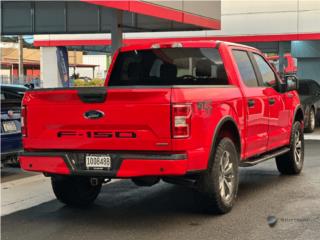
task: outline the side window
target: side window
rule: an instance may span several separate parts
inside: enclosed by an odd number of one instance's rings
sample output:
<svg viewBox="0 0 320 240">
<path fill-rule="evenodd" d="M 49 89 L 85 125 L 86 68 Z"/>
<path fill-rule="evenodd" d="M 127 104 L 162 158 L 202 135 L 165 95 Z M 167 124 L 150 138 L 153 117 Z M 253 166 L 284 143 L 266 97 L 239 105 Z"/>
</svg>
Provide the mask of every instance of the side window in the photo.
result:
<svg viewBox="0 0 320 240">
<path fill-rule="evenodd" d="M 262 76 L 262 78 L 264 86 L 271 87 L 273 87 L 277 85 L 276 77 L 273 71 L 269 65 L 267 63 L 263 57 L 257 54 L 253 53 L 254 58 L 257 63 L 259 69 Z"/>
<path fill-rule="evenodd" d="M 246 51 L 238 50 L 233 50 L 233 55 L 235 59 L 243 81 L 246 86 L 251 87 L 257 87 L 258 85 L 258 83 L 257 78 L 255 74 L 254 69 L 248 55 Z"/>
</svg>

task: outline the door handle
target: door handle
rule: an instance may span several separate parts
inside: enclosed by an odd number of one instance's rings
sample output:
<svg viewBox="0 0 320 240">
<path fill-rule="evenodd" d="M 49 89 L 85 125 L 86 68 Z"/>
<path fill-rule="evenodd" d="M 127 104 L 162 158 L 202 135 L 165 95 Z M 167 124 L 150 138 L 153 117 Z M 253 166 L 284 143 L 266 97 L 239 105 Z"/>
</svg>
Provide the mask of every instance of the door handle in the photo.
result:
<svg viewBox="0 0 320 240">
<path fill-rule="evenodd" d="M 268 100 L 270 105 L 271 105 L 275 104 L 275 99 L 273 98 L 269 98 Z"/>
<path fill-rule="evenodd" d="M 248 102 L 248 107 L 250 107 L 250 108 L 254 106 L 255 104 L 255 100 L 251 99 L 249 99 Z"/>
</svg>

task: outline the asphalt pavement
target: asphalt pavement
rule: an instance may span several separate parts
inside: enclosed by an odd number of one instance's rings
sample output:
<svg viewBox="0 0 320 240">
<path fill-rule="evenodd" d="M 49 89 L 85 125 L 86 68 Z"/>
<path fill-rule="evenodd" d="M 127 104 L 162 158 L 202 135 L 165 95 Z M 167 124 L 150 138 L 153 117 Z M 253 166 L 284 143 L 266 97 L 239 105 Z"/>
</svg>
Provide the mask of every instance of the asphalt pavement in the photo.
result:
<svg viewBox="0 0 320 240">
<path fill-rule="evenodd" d="M 300 176 L 283 176 L 278 173 L 273 159 L 251 168 L 241 168 L 238 198 L 234 208 L 231 212 L 225 215 L 209 215 L 203 213 L 195 200 L 193 191 L 184 187 L 162 183 L 149 187 L 137 187 L 128 180 L 117 181 L 104 186 L 101 193 L 93 206 L 87 209 L 80 209 L 70 208 L 49 197 L 46 203 L 34 198 L 33 207 L 15 212 L 1 217 L 1 239 L 19 240 L 50 239 L 69 240 L 93 239 L 122 240 L 130 239 L 149 240 L 156 240 L 181 239 L 185 240 L 218 239 L 283 239 L 320 240 L 320 141 L 306 141 L 305 167 Z M 15 187 L 18 186 L 28 192 L 31 185 L 48 185 L 48 181 L 39 178 L 39 182 L 34 182 L 38 176 L 25 176 L 31 183 L 20 186 L 21 179 L 11 181 L 20 181 L 17 185 L 6 182 L 1 187 L 2 199 L 9 201 L 2 209 L 6 210 L 11 204 L 8 199 L 6 191 L 15 191 Z M 33 195 L 42 196 L 46 190 L 39 189 L 35 191 L 31 191 Z M 268 226 L 267 217 L 277 223 L 272 227 Z M 4 175 L 1 182 L 6 180 Z"/>
<path fill-rule="evenodd" d="M 21 170 L 20 168 L 16 167 L 6 167 L 1 170 L 1 183 L 3 183 L 25 178 L 31 176 L 39 175 L 41 173 L 30 172 L 26 172 Z"/>
</svg>

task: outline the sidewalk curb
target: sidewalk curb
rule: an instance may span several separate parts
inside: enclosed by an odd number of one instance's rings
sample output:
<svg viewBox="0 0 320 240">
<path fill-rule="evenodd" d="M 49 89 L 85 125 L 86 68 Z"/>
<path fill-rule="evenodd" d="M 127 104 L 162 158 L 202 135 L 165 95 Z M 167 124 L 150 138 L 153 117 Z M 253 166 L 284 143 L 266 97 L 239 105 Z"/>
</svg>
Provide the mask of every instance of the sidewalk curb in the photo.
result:
<svg viewBox="0 0 320 240">
<path fill-rule="evenodd" d="M 320 135 L 315 135 L 317 136 L 313 135 L 304 135 L 304 139 L 307 140 L 320 140 Z"/>
</svg>

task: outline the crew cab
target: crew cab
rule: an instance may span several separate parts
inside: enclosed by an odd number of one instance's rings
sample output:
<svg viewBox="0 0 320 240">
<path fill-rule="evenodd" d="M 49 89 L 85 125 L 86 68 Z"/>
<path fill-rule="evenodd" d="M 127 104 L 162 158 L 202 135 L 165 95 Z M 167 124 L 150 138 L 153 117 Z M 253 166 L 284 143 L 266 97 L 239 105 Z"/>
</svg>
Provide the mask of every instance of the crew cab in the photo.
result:
<svg viewBox="0 0 320 240">
<path fill-rule="evenodd" d="M 302 170 L 304 158 L 303 113 L 297 92 L 297 79 L 293 76 L 288 76 L 284 79 L 280 78 L 258 49 L 233 43 L 214 41 L 185 41 L 179 42 L 157 43 L 123 47 L 115 54 L 106 79 L 105 87 L 93 88 L 64 88 L 33 90 L 26 92 L 23 101 L 23 137 L 24 153 L 19 157 L 23 170 L 42 172 L 51 178 L 54 192 L 58 199 L 68 205 L 84 206 L 93 202 L 99 194 L 102 184 L 112 178 L 128 178 L 138 185 L 149 186 L 162 180 L 172 183 L 182 183 L 194 188 L 203 207 L 210 212 L 225 213 L 231 210 L 236 198 L 238 187 L 238 167 L 252 166 L 266 160 L 276 158 L 277 169 L 283 174 L 298 174 Z"/>
</svg>

